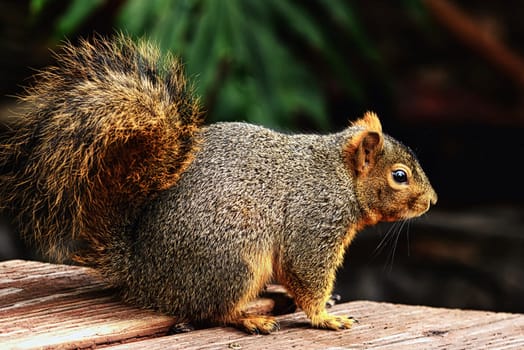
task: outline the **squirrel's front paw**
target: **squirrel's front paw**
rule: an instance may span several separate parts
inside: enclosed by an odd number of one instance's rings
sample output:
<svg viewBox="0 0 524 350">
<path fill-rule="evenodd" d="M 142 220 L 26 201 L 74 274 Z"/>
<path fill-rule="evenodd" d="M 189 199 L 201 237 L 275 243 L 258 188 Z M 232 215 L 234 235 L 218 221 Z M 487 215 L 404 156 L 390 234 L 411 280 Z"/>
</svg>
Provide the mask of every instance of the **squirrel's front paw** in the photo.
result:
<svg viewBox="0 0 524 350">
<path fill-rule="evenodd" d="M 234 321 L 234 325 L 244 330 L 249 333 L 254 334 L 269 334 L 275 331 L 280 329 L 279 324 L 274 317 L 258 315 L 250 315 L 246 316 Z"/>
<path fill-rule="evenodd" d="M 343 329 L 349 329 L 355 321 L 353 318 L 345 316 L 336 316 L 325 313 L 311 318 L 311 322 L 313 327 L 317 328 L 338 330 Z"/>
</svg>

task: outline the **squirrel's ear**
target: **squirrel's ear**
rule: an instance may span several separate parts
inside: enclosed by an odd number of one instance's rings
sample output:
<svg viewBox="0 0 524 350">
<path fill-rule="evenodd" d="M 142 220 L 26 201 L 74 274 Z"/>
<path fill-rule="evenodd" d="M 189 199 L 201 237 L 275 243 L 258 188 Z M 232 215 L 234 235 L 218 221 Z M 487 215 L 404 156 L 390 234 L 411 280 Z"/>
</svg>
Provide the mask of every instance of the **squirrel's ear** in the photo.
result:
<svg viewBox="0 0 524 350">
<path fill-rule="evenodd" d="M 363 117 L 352 124 L 352 126 L 357 126 L 365 128 L 359 131 L 350 138 L 344 148 L 344 154 L 348 166 L 355 170 L 357 176 L 364 175 L 373 167 L 376 161 L 378 153 L 382 151 L 383 145 L 383 138 L 381 125 L 379 120 L 375 113 L 367 112 Z"/>
<path fill-rule="evenodd" d="M 358 126 L 362 127 L 367 130 L 370 130 L 375 131 L 381 133 L 382 131 L 382 127 L 380 121 L 378 117 L 374 112 L 369 111 L 365 113 L 363 117 L 359 119 L 352 123 L 352 126 Z"/>
</svg>

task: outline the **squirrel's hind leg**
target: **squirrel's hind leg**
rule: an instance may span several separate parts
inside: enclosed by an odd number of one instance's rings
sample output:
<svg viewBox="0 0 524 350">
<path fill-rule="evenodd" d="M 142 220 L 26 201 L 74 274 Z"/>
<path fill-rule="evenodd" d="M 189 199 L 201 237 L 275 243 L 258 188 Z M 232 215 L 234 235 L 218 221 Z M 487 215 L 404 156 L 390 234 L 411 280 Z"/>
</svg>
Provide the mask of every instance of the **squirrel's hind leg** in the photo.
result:
<svg viewBox="0 0 524 350">
<path fill-rule="evenodd" d="M 264 288 L 267 282 L 271 279 L 273 267 L 273 254 L 268 250 L 255 251 L 250 254 L 245 252 L 242 260 L 246 263 L 248 274 L 245 276 L 248 280 L 241 292 L 242 297 L 238 301 L 230 314 L 222 319 L 224 323 L 240 329 L 252 334 L 269 334 L 280 329 L 279 324 L 274 317 L 270 316 L 253 314 L 244 312 L 249 302 L 257 297 Z"/>
<path fill-rule="evenodd" d="M 280 329 L 280 325 L 279 324 L 274 317 L 270 316 L 260 315 L 251 315 L 243 314 L 238 317 L 225 322 L 231 325 L 245 331 L 252 334 L 269 334 Z"/>
</svg>

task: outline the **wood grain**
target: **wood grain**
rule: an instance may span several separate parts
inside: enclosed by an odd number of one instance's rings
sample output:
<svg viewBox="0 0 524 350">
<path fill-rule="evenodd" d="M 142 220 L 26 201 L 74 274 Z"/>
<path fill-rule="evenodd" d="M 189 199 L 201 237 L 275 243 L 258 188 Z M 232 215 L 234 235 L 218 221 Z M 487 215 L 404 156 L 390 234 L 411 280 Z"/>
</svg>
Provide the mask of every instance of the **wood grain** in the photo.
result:
<svg viewBox="0 0 524 350">
<path fill-rule="evenodd" d="M 170 328 L 177 321 L 173 318 L 123 304 L 92 269 L 87 268 L 14 260 L 0 263 L 0 349 L 63 349 L 107 347 L 113 350 L 120 349 L 348 349 L 524 349 L 524 315 L 518 314 L 436 308 L 361 301 L 356 301 L 334 306 L 330 311 L 336 314 L 350 315 L 358 320 L 352 329 L 343 331 L 329 331 L 310 328 L 308 319 L 300 312 L 278 316 L 282 330 L 268 336 L 248 335 L 230 327 L 219 327 L 197 330 L 187 333 L 167 335 Z M 270 299 L 260 299 L 251 307 L 258 312 L 268 312 L 273 305 Z M 272 292 L 281 292 L 274 286 Z"/>
</svg>

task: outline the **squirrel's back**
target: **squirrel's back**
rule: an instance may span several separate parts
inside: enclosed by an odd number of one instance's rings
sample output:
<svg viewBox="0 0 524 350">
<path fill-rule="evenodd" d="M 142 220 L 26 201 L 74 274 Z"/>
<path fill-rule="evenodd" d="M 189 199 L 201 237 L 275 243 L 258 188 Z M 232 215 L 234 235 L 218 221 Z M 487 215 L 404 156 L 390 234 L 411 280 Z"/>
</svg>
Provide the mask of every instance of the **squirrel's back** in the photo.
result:
<svg viewBox="0 0 524 350">
<path fill-rule="evenodd" d="M 216 123 L 203 128 L 199 136 L 202 142 L 191 163 L 175 185 L 159 197 L 157 201 L 167 203 L 167 207 L 176 207 L 180 212 L 180 216 L 186 215 L 192 216 L 191 225 L 200 219 L 204 224 L 213 218 L 224 218 L 239 210 L 245 214 L 247 219 L 252 219 L 252 224 L 259 228 L 274 232 L 284 230 L 284 221 L 287 216 L 300 214 L 289 212 L 296 206 L 303 216 L 307 210 L 315 211 L 315 203 L 341 205 L 348 210 L 358 210 L 352 178 L 344 166 L 342 152 L 347 132 L 328 135 L 302 134 L 284 134 L 259 126 L 243 123 Z M 211 232 L 200 233 L 211 236 L 219 233 Z M 209 218 L 203 217 L 204 213 L 209 213 Z M 325 207 L 318 211 L 325 213 Z"/>
</svg>

